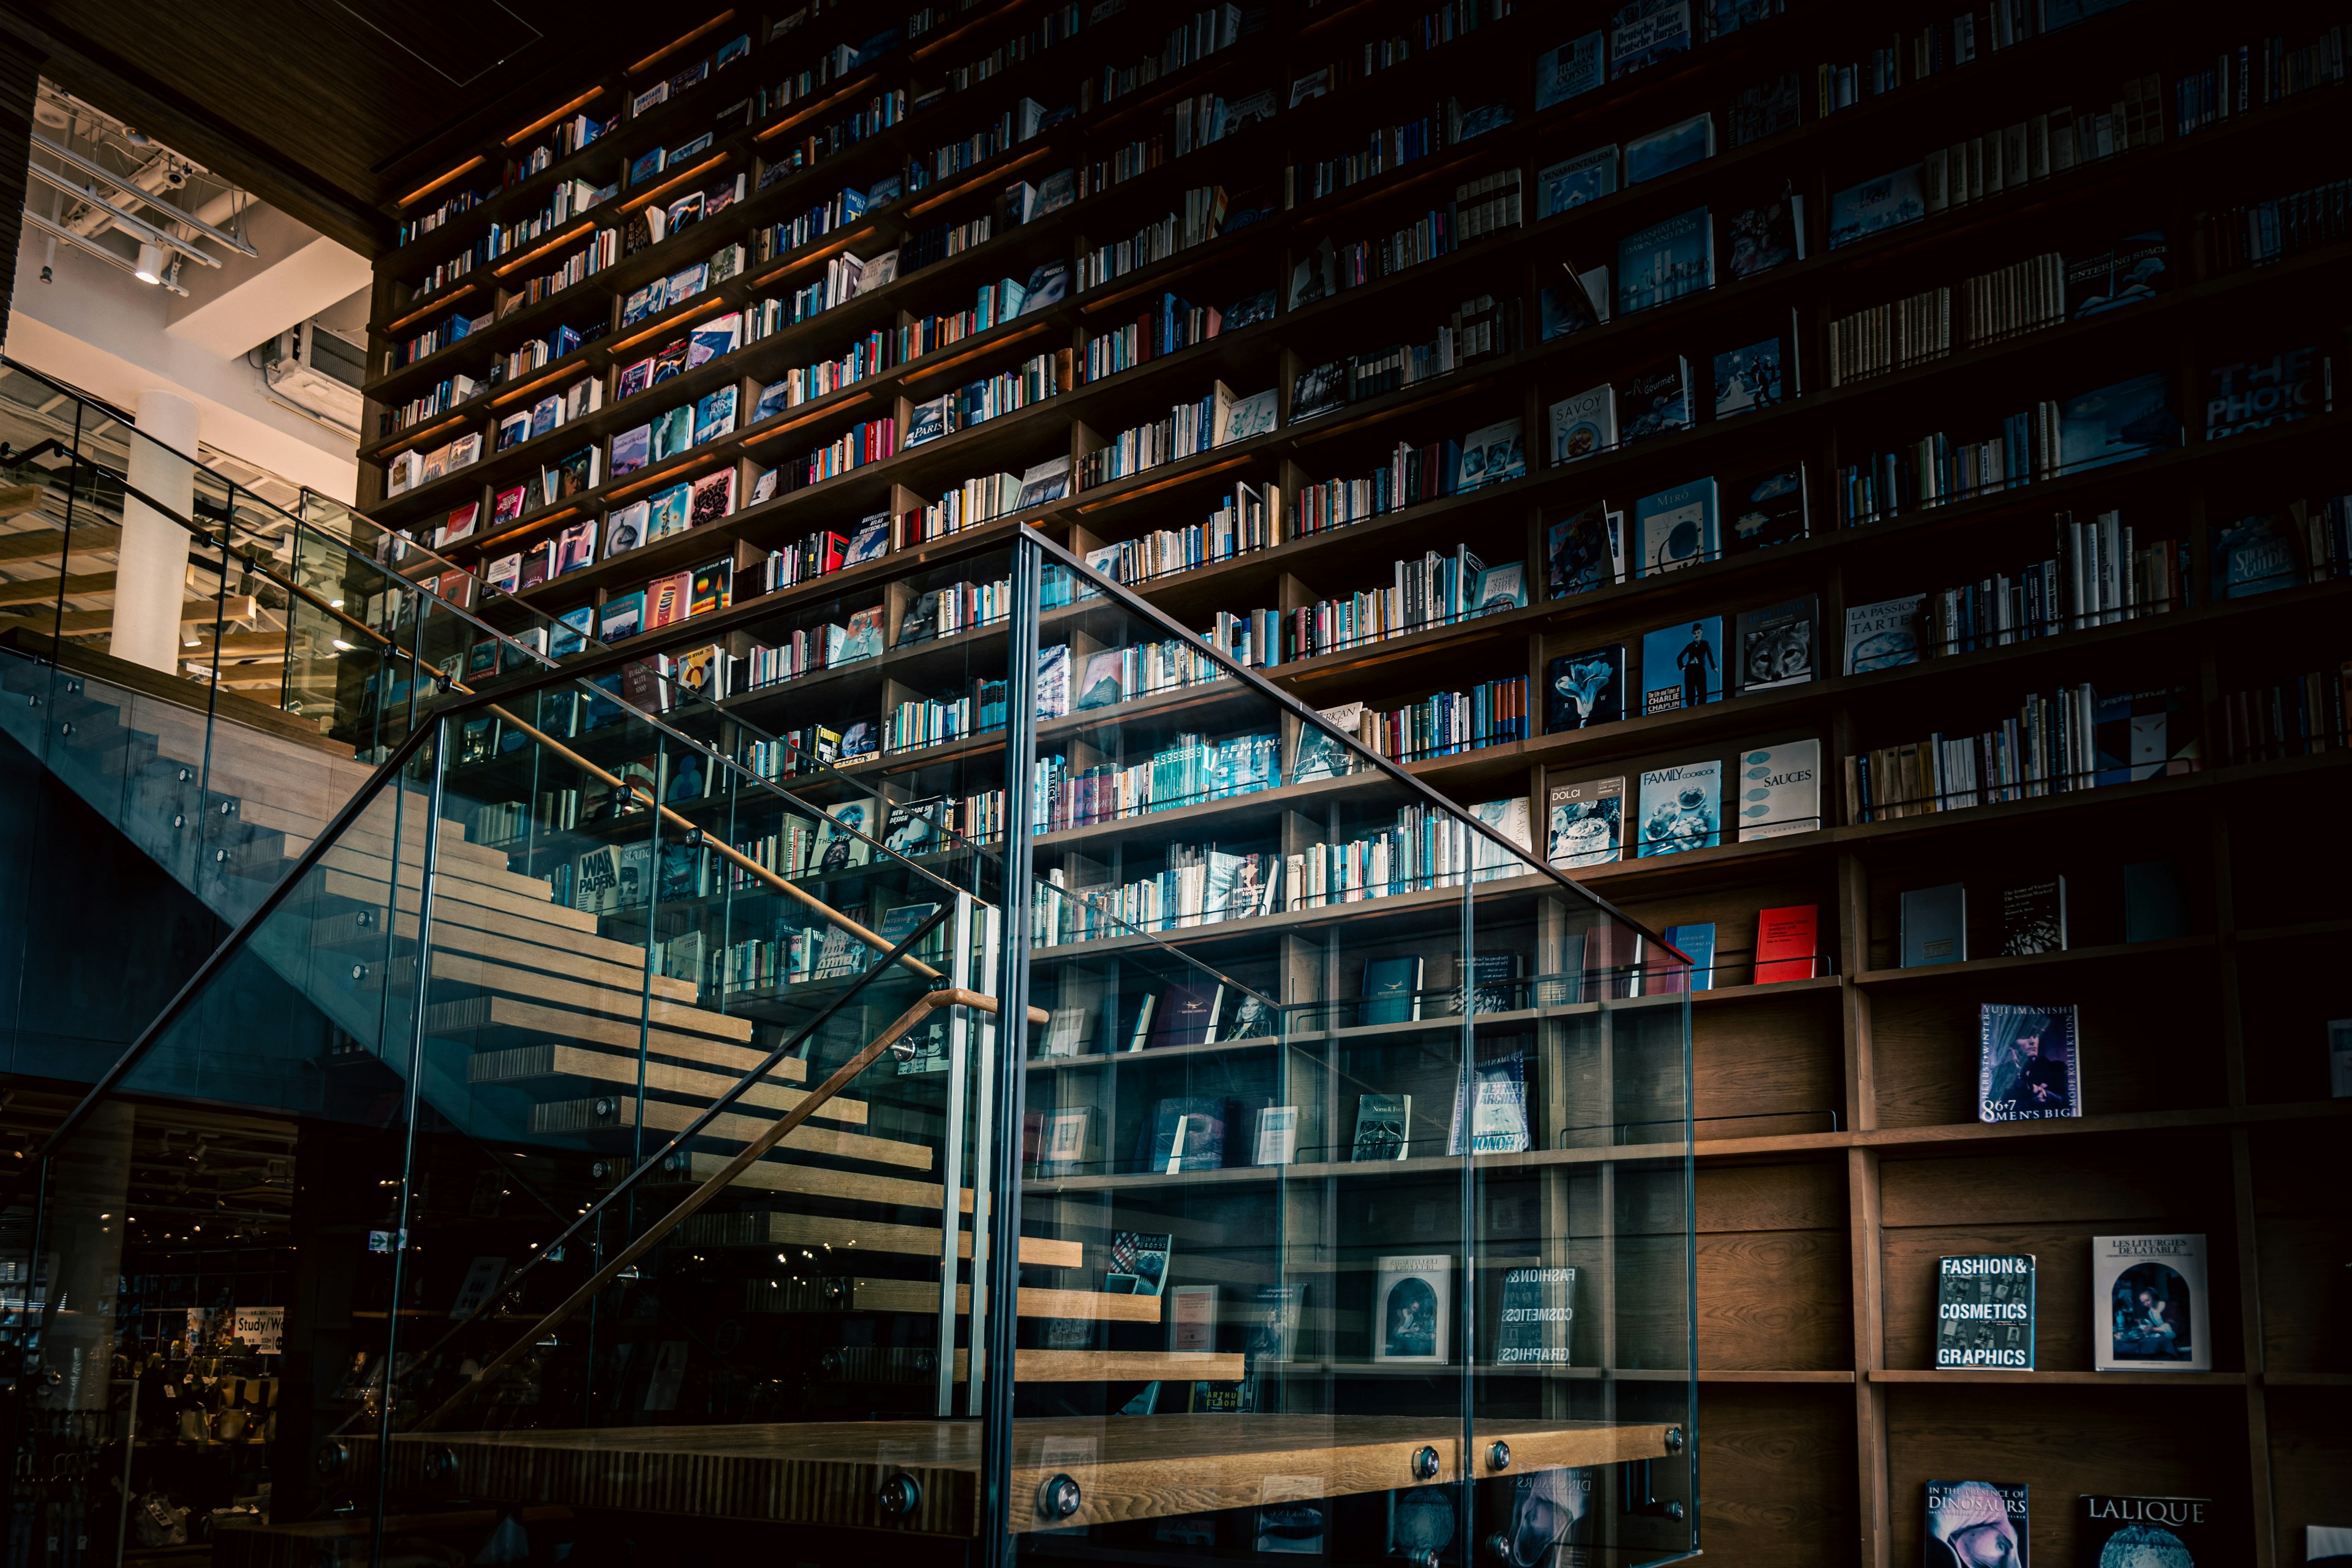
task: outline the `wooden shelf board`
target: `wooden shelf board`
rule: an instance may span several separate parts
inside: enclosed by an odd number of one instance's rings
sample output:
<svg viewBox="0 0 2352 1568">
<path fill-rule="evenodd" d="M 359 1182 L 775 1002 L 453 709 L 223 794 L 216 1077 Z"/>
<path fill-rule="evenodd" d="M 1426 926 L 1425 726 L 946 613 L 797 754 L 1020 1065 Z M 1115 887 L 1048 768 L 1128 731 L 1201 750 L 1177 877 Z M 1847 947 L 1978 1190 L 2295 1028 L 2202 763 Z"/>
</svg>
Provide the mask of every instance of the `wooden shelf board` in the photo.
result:
<svg viewBox="0 0 2352 1568">
<path fill-rule="evenodd" d="M 2203 1388 L 2244 1386 L 2250 1380 L 2245 1373 L 2041 1371 L 2003 1371 L 1990 1369 L 1872 1369 L 1864 1374 L 1867 1382 L 1878 1384 L 2012 1384 L 2021 1385 L 2086 1386 L 2103 1384 L 2139 1387 L 2175 1384 Z"/>
<path fill-rule="evenodd" d="M 1866 971 L 1853 977 L 1856 984 L 1867 988 L 1884 988 L 1905 984 L 1951 981 L 1986 974 L 2093 963 L 2117 960 L 2158 958 L 2212 949 L 2215 939 L 2210 936 L 2189 936 L 2129 943 L 2119 943 L 2027 955 L 1993 957 L 1959 963 Z"/>
</svg>

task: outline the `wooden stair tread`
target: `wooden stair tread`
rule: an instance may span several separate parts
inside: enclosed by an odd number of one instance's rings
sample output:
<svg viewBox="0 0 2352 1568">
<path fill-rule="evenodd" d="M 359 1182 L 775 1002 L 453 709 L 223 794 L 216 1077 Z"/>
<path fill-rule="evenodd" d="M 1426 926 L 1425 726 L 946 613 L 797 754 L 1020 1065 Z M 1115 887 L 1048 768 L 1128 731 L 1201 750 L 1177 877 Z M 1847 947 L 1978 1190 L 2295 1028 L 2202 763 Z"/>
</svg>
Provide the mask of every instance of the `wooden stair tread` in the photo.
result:
<svg viewBox="0 0 2352 1568">
<path fill-rule="evenodd" d="M 575 1079 L 635 1087 L 641 1072 L 648 1092 L 692 1097 L 698 1108 L 734 1087 L 740 1078 L 659 1061 L 640 1062 L 635 1054 L 596 1050 L 559 1042 L 545 1043 L 476 1054 L 467 1062 L 468 1083 L 521 1084 L 557 1079 Z M 772 1082 L 752 1085 L 735 1103 L 780 1111 L 789 1110 L 806 1098 L 806 1092 Z M 853 1125 L 866 1125 L 868 1109 L 865 1101 L 838 1095 L 814 1112 L 815 1116 Z"/>
<path fill-rule="evenodd" d="M 514 1040 L 511 1044 L 535 1043 L 538 1038 L 552 1037 L 635 1050 L 640 1043 L 640 1026 L 635 1021 L 561 1010 L 509 996 L 488 995 L 431 1005 L 426 1009 L 425 1027 L 436 1034 L 511 1028 L 536 1037 L 532 1040 Z M 714 1059 L 698 1047 L 712 1037 L 661 1027 L 645 1029 L 649 1053 L 701 1062 Z M 754 1053 L 740 1065 L 759 1059 Z M 717 1065 L 737 1065 L 722 1059 Z"/>
<path fill-rule="evenodd" d="M 1056 1318 L 1117 1321 L 1160 1322 L 1163 1298 L 1024 1286 L 1018 1291 L 1017 1315 L 1025 1318 Z M 940 1300 L 937 1284 L 919 1280 L 858 1278 L 852 1280 L 851 1310 L 936 1313 Z M 960 1316 L 970 1311 L 970 1285 L 959 1284 L 956 1292 L 956 1310 Z"/>
<path fill-rule="evenodd" d="M 741 1041 L 751 1038 L 755 1026 L 750 1018 L 708 1011 L 690 1005 L 695 993 L 691 983 L 656 976 L 650 1001 L 641 989 L 645 977 L 641 973 L 602 984 L 499 962 L 435 942 L 430 973 L 436 994 L 446 985 L 467 986 L 541 1004 L 634 1022 L 642 1014 L 656 1025 Z M 413 953 L 390 965 L 393 983 L 414 982 Z M 683 1002 L 676 998 L 682 989 L 688 994 Z"/>
<path fill-rule="evenodd" d="M 869 1173 L 815 1168 L 770 1156 L 753 1163 L 730 1183 L 730 1188 L 787 1192 L 840 1199 L 913 1207 L 937 1214 L 941 1201 L 941 1184 Z M 729 1162 L 724 1156 L 698 1152 L 688 1155 L 688 1166 L 679 1178 L 699 1184 L 719 1173 Z M 972 1207 L 971 1189 L 960 1189 L 960 1212 L 969 1215 Z"/>
<path fill-rule="evenodd" d="M 535 900 L 486 889 L 461 879 L 446 879 L 439 880 L 437 889 L 443 900 L 470 903 L 508 916 L 593 934 L 597 926 L 597 916 L 550 901 L 544 895 Z M 313 872 L 325 894 L 380 909 L 385 907 L 387 888 L 380 859 L 369 858 L 373 863 L 362 867 L 322 862 Z M 396 909 L 415 912 L 419 902 L 421 879 L 413 868 L 404 869 Z"/>
<path fill-rule="evenodd" d="M 780 1146 L 786 1150 L 928 1171 L 934 1162 L 930 1148 L 872 1135 L 844 1132 L 804 1123 L 787 1134 Z M 619 1095 L 540 1101 L 530 1108 L 530 1131 L 538 1135 L 625 1130 L 634 1124 L 634 1102 Z M 765 1131 L 775 1119 L 727 1111 L 715 1116 L 701 1136 L 719 1142 L 745 1142 Z M 643 1106 L 644 1126 L 670 1135 L 683 1131 L 700 1114 L 703 1106 L 649 1100 Z M 599 1100 L 617 1105 L 611 1116 L 597 1113 Z"/>
<path fill-rule="evenodd" d="M 753 1211 L 736 1214 L 701 1215 L 688 1220 L 678 1235 L 686 1246 L 713 1248 L 829 1247 L 842 1252 L 857 1246 L 872 1251 L 938 1258 L 941 1250 L 940 1232 L 935 1227 L 879 1224 L 788 1212 Z M 1022 1237 L 1019 1261 L 1042 1267 L 1076 1268 L 1082 1266 L 1082 1246 L 1052 1238 Z M 959 1258 L 971 1257 L 971 1232 L 959 1231 Z"/>
<path fill-rule="evenodd" d="M 436 910 L 432 935 L 436 979 L 457 975 L 443 966 L 452 953 L 523 972 L 535 972 L 574 983 L 632 990 L 647 984 L 657 999 L 691 1005 L 700 994 L 693 981 L 646 973 L 644 950 L 615 942 L 599 944 L 619 952 L 612 956 L 528 940 L 530 934 L 512 931 L 512 921 L 485 917 L 471 906 L 451 903 Z M 376 929 L 354 927 L 349 916 L 323 917 L 319 925 L 336 925 L 334 939 L 324 945 L 368 958 L 380 955 L 383 940 Z M 394 937 L 414 943 L 419 928 L 415 915 L 394 916 Z M 410 980 L 414 972 L 404 967 L 412 954 L 403 954 L 399 962 Z"/>
</svg>

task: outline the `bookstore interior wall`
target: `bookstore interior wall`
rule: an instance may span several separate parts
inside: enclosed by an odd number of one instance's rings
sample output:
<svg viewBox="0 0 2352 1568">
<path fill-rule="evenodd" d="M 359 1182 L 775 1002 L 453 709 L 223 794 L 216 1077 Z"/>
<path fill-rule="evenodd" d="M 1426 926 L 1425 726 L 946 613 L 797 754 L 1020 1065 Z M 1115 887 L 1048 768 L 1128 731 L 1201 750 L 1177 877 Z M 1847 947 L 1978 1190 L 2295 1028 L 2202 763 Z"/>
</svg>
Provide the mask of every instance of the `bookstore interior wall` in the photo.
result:
<svg viewBox="0 0 2352 1568">
<path fill-rule="evenodd" d="M 605 642 L 663 654 L 712 700 L 897 799 L 920 793 L 926 766 L 1004 721 L 1003 658 L 921 654 L 1005 615 L 1005 546 L 1028 525 L 1597 892 L 1690 961 L 1644 976 L 1690 998 L 1704 1544 L 1745 1563 L 1932 1562 L 1988 1506 L 2053 1563 L 2113 1532 L 2101 1500 L 2197 1500 L 2196 1561 L 2294 1563 L 2346 1524 L 2352 1238 L 2331 1156 L 2352 1086 L 2352 1018 L 2328 955 L 2343 946 L 2352 496 L 2331 382 L 2352 233 L 2341 13 L 2319 5 L 2000 0 L 1989 10 L 1790 0 L 1643 0 L 1622 6 L 1378 0 L 1178 7 L 1010 3 L 733 12 L 419 177 L 376 273 L 362 499 L 468 607 L 519 600 L 556 654 Z M 1188 683 L 1199 655 L 1071 616 L 1045 626 L 1040 724 Z M 1057 831 L 1146 814 L 1165 752 L 1043 746 Z M 1294 723 L 1255 752 L 1217 731 L 1195 761 L 1224 778 L 1187 841 L 1318 777 Z M 1143 921 L 1176 921 L 1184 891 L 1109 837 L 1038 858 Z M 1266 841 L 1265 912 L 1315 894 L 1297 826 Z M 1344 1151 L 1356 1112 L 1331 1094 L 1290 1136 Z"/>
</svg>

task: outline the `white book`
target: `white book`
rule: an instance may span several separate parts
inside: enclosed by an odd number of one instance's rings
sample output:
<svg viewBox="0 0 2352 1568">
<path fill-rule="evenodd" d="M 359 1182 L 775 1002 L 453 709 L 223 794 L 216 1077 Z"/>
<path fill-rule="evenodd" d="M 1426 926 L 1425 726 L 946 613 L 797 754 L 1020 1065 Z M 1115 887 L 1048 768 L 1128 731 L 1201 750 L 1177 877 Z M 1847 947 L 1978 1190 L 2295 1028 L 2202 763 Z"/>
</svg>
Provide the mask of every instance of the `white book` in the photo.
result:
<svg viewBox="0 0 2352 1568">
<path fill-rule="evenodd" d="M 1259 1166 L 1284 1165 L 1295 1163 L 1298 1131 L 1298 1106 L 1288 1105 L 1262 1107 L 1257 1117 L 1253 1163 Z"/>
<path fill-rule="evenodd" d="M 1548 425 L 1551 465 L 1556 466 L 1615 447 L 1618 438 L 1614 389 L 1606 384 L 1552 404 L 1549 409 Z"/>
<path fill-rule="evenodd" d="M 1820 742 L 1813 738 L 1752 749 L 1741 754 L 1737 807 L 1740 842 L 1813 831 L 1822 826 L 1820 799 Z"/>
<path fill-rule="evenodd" d="M 1450 1361 L 1450 1334 L 1454 1259 L 1449 1255 L 1384 1256 L 1378 1258 L 1376 1292 L 1370 1328 L 1372 1359 L 1377 1362 L 1405 1362 L 1444 1364 Z"/>
<path fill-rule="evenodd" d="M 2181 1235 L 2095 1236 L 2092 1239 L 2091 1324 L 2095 1371 L 2211 1371 L 2213 1326 L 2207 1286 L 2205 1236 Z"/>
</svg>

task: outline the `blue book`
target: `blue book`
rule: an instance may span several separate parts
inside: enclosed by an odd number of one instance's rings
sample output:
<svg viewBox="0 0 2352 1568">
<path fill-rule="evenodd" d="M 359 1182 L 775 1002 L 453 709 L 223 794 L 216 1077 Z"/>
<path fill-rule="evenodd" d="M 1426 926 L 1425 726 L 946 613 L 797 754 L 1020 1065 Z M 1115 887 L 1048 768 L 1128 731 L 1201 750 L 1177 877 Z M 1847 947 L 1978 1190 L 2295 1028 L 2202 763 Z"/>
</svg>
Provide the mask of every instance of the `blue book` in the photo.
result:
<svg viewBox="0 0 2352 1568">
<path fill-rule="evenodd" d="M 1715 127 L 1712 113 L 1702 113 L 1624 143 L 1624 179 L 1629 187 L 1707 159 L 1715 154 Z"/>
<path fill-rule="evenodd" d="M 1541 54 L 1538 58 L 1535 105 L 1538 110 L 1598 88 L 1604 79 L 1605 49 L 1603 35 L 1597 30 Z"/>
<path fill-rule="evenodd" d="M 2220 600 L 2244 597 L 2294 586 L 2304 580 L 2295 527 L 2287 513 L 2243 517 L 2218 531 L 2211 545 L 2212 597 Z"/>
<path fill-rule="evenodd" d="M 2204 438 L 2211 441 L 2326 412 L 2332 405 L 2331 363 L 2315 344 L 2250 360 L 2221 364 L 2206 371 L 2203 384 Z"/>
<path fill-rule="evenodd" d="M 1667 984 L 1644 987 L 1650 994 L 1664 994 L 1678 990 L 1701 991 L 1711 989 L 1715 963 L 1716 924 L 1711 922 L 1666 926 L 1663 933 L 1667 943 L 1681 952 L 1690 961 L 1688 970 L 1661 976 Z"/>
<path fill-rule="evenodd" d="M 1547 733 L 1587 729 L 1619 721 L 1625 715 L 1623 702 L 1625 652 L 1621 644 L 1553 657 L 1547 665 Z"/>
<path fill-rule="evenodd" d="M 1618 310 L 1630 312 L 1643 310 L 1714 286 L 1714 247 L 1708 209 L 1700 206 L 1630 235 L 1619 244 Z"/>
<path fill-rule="evenodd" d="M 1612 13 L 1610 39 L 1611 76 L 1613 79 L 1654 66 L 1691 48 L 1693 40 L 1690 0 L 1633 0 Z"/>
<path fill-rule="evenodd" d="M 1685 568 L 1721 557 L 1716 480 L 1710 477 L 1642 498 L 1636 502 L 1633 541 L 1638 552 L 1635 575 L 1641 576 Z"/>
<path fill-rule="evenodd" d="M 1905 890 L 1900 896 L 1900 967 L 1915 967 L 1968 961 L 1965 883 L 1957 882 L 1927 888 Z"/>
<path fill-rule="evenodd" d="M 1783 340 L 1778 335 L 1748 345 L 1718 353 L 1714 357 L 1715 417 L 1720 419 L 1769 406 L 1784 401 Z"/>
<path fill-rule="evenodd" d="M 1923 220 L 1927 214 L 1922 165 L 1916 163 L 1853 184 L 1832 195 L 1830 216 L 1829 245 L 1832 250 L 1894 227 Z"/>
<path fill-rule="evenodd" d="M 1370 959 L 1365 963 L 1358 1020 L 1362 1026 L 1411 1022 L 1419 1016 L 1420 1006 L 1418 994 L 1421 984 L 1423 960 L 1419 954 Z"/>
<path fill-rule="evenodd" d="M 1800 541 L 1808 536 L 1808 492 L 1802 459 L 1782 459 L 1762 468 L 1724 475 L 1720 485 L 1725 552 L 1735 553 Z"/>
<path fill-rule="evenodd" d="M 1720 763 L 1708 760 L 1642 772 L 1639 784 L 1637 858 L 1679 853 L 1716 847 L 1720 843 Z"/>
<path fill-rule="evenodd" d="M 1618 189 L 1619 147 L 1613 142 L 1543 168 L 1537 175 L 1538 220 L 1612 194 Z"/>
<path fill-rule="evenodd" d="M 549 648 L 551 656 L 560 658 L 584 651 L 589 636 L 593 633 L 595 617 L 594 605 L 584 605 L 557 616 Z"/>
<path fill-rule="evenodd" d="M 2070 473 L 2138 458 L 2181 444 L 2181 428 L 2169 405 L 2170 377 L 2161 373 L 2153 373 L 2095 390 L 2064 402 L 2060 408 L 2060 471 Z"/>
<path fill-rule="evenodd" d="M 1676 622 L 1644 635 L 1642 647 L 1643 713 L 1651 714 L 1693 708 L 1719 700 L 1724 695 L 1721 616 Z"/>
</svg>

